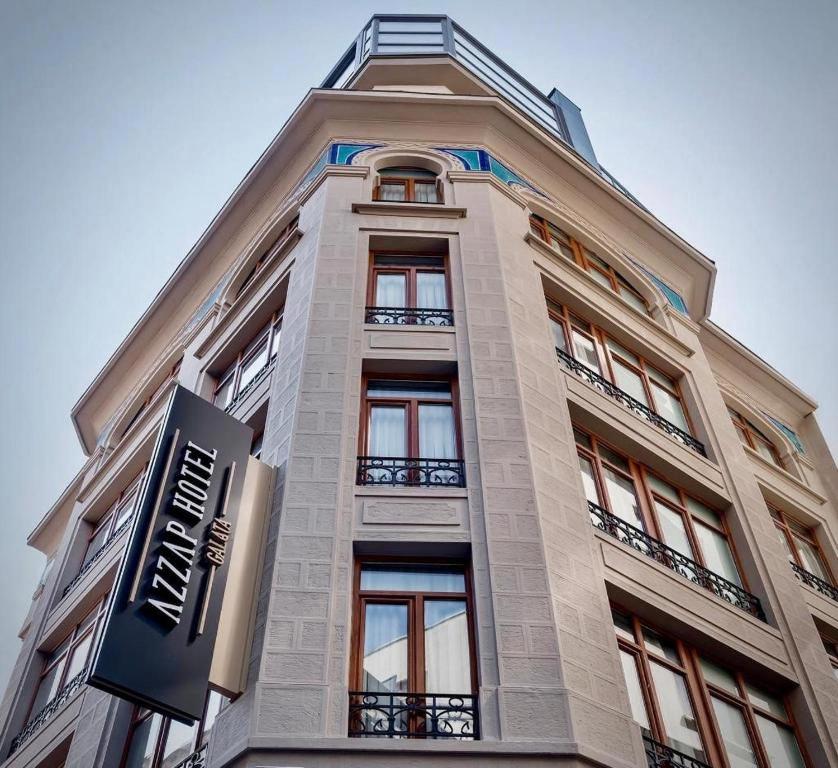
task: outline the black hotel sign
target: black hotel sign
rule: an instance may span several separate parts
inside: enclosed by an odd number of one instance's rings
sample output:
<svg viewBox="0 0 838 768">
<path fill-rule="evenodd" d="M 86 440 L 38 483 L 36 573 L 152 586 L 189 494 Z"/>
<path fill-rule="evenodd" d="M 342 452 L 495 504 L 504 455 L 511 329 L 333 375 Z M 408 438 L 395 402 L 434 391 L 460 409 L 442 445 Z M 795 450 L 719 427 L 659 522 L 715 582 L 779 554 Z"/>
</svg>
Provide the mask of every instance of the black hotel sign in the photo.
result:
<svg viewBox="0 0 838 768">
<path fill-rule="evenodd" d="M 110 603 L 107 621 L 98 645 L 89 684 L 179 720 L 199 719 L 202 713 L 225 585 L 229 552 L 253 430 L 186 389 L 177 387 L 171 398 L 149 468 L 131 535 Z"/>
</svg>

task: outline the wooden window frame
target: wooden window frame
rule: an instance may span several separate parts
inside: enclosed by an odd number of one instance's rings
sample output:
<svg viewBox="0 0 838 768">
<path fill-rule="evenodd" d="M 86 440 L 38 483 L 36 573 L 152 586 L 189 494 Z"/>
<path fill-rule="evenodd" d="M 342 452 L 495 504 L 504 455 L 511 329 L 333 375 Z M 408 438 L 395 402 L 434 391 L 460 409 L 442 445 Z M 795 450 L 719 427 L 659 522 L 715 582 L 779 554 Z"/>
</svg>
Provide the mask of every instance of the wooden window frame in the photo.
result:
<svg viewBox="0 0 838 768">
<path fill-rule="evenodd" d="M 686 676 L 688 694 L 696 719 L 697 728 L 705 749 L 708 765 L 728 766 L 722 732 L 719 727 L 712 704 L 711 694 L 740 709 L 743 713 L 747 731 L 761 768 L 771 768 L 758 726 L 757 714 L 791 729 L 807 768 L 812 765 L 786 697 L 764 686 L 766 691 L 781 700 L 786 712 L 786 720 L 752 703 L 747 695 L 746 680 L 740 671 L 731 669 L 725 664 L 719 665 L 735 679 L 738 696 L 707 681 L 701 669 L 701 655 L 699 651 L 637 616 L 617 604 L 612 604 L 612 610 L 630 621 L 634 639 L 630 641 L 615 631 L 618 648 L 626 651 L 642 661 L 637 666 L 644 703 L 650 723 L 652 739 L 666 744 L 665 731 L 660 711 L 660 705 L 650 669 L 649 657 Z M 659 635 L 675 645 L 681 666 L 648 650 L 642 632 L 644 627 Z"/>
<path fill-rule="evenodd" d="M 433 182 L 429 179 L 415 179 L 411 177 L 391 176 L 381 176 L 380 171 L 377 175 L 377 182 L 373 190 L 373 201 L 416 203 L 421 205 L 436 204 L 444 204 L 444 192 L 441 179 L 438 174 Z M 436 200 L 432 202 L 416 201 L 416 182 L 426 185 L 433 185 L 436 193 Z M 381 186 L 401 186 L 404 190 L 404 199 L 400 201 L 384 201 L 381 195 Z M 427 170 L 416 167 L 416 170 Z M 403 166 L 404 170 L 410 166 Z"/>
<path fill-rule="evenodd" d="M 367 289 L 367 307 L 377 307 L 377 275 L 382 274 L 405 274 L 406 299 L 404 309 L 429 309 L 417 306 L 417 274 L 427 272 L 442 273 L 445 281 L 446 300 L 450 311 L 452 303 L 451 285 L 448 254 L 443 252 L 427 253 L 413 253 L 409 251 L 387 250 L 372 250 L 370 254 Z M 376 257 L 400 256 L 410 259 L 417 259 L 417 264 L 393 265 L 376 265 Z M 419 262 L 424 258 L 442 259 L 441 266 L 430 265 L 422 266 Z"/>
<path fill-rule="evenodd" d="M 244 279 L 236 292 L 234 300 L 239 298 L 249 285 L 254 281 L 265 265 L 276 253 L 282 249 L 293 232 L 298 228 L 299 222 L 299 214 L 296 214 L 284 228 L 280 232 L 272 243 L 258 259 L 256 263 Z"/>
<path fill-rule="evenodd" d="M 24 722 L 27 723 L 33 715 L 37 714 L 33 709 L 42 681 L 59 663 L 64 664 L 55 689 L 57 695 L 69 681 L 67 677 L 67 663 L 70 659 L 74 650 L 85 640 L 92 635 L 92 640 L 83 667 L 89 662 L 95 646 L 96 636 L 106 611 L 108 594 L 106 593 L 82 618 L 62 640 L 56 644 L 53 651 L 47 652 L 47 656 L 31 696 Z M 60 649 L 64 643 L 68 643 L 66 649 L 57 657 L 49 660 L 49 655 Z M 95 613 L 93 621 L 81 632 L 80 629 L 87 619 Z M 49 699 L 44 705 L 49 704 Z"/>
<path fill-rule="evenodd" d="M 757 443 L 761 443 L 768 448 L 772 456 L 774 462 L 778 468 L 786 470 L 778 448 L 773 442 L 745 417 L 732 407 L 727 406 L 728 413 L 736 429 L 737 434 L 741 442 L 746 445 L 758 454 Z M 741 439 L 745 436 L 745 440 Z"/>
<path fill-rule="evenodd" d="M 133 712 L 120 763 L 120 768 L 125 768 L 134 736 L 140 726 L 146 721 L 154 717 L 157 713 L 135 705 Z M 170 730 L 171 718 L 161 715 L 161 725 L 156 737 L 151 762 L 148 768 L 158 768 L 164 757 L 163 753 Z M 202 747 L 206 720 L 210 699 L 213 689 L 208 689 L 204 704 L 202 715 L 198 723 L 198 728 L 190 755 Z"/>
<path fill-rule="evenodd" d="M 642 302 L 645 308 L 645 314 L 651 315 L 649 304 L 645 297 L 633 286 L 629 280 L 603 259 L 559 227 L 551 222 L 536 214 L 531 214 L 529 219 L 532 232 L 548 245 L 561 251 L 565 257 L 587 272 L 595 271 L 607 278 L 612 292 L 622 297 L 622 290 L 629 292 Z M 554 245 L 553 239 L 558 240 L 571 251 L 570 255 L 559 245 Z M 553 237 L 553 230 L 558 233 L 558 237 Z"/>
<path fill-rule="evenodd" d="M 693 553 L 692 559 L 701 566 L 714 573 L 707 565 L 705 556 L 695 529 L 696 524 L 686 502 L 687 497 L 705 506 L 719 517 L 721 527 L 713 526 L 705 521 L 701 523 L 723 535 L 730 550 L 743 589 L 749 592 L 749 586 L 724 513 L 694 494 L 688 493 L 662 476 L 587 430 L 574 424 L 572 429 L 587 436 L 591 442 L 592 450 L 576 442 L 577 453 L 590 461 L 594 471 L 594 479 L 603 507 L 613 515 L 603 469 L 604 465 L 632 482 L 639 507 L 644 529 L 648 534 L 665 543 L 662 528 L 654 502 L 658 501 L 681 515 L 686 533 Z M 650 474 L 675 489 L 679 499 L 677 503 L 656 492 L 649 481 Z M 599 450 L 600 444 L 624 459 L 630 467 L 627 471 L 603 458 Z"/>
<path fill-rule="evenodd" d="M 748 583 L 743 570 L 741 560 L 734 544 L 725 514 L 721 513 L 710 504 L 694 494 L 685 492 L 682 488 L 670 482 L 641 463 L 638 469 L 644 491 L 652 512 L 657 531 L 656 537 L 663 541 L 662 528 L 655 506 L 655 501 L 680 514 L 693 554 L 692 559 L 712 573 L 716 573 L 708 566 L 697 531 L 697 525 L 703 525 L 721 535 L 725 540 L 731 553 L 742 588 L 749 592 Z M 688 508 L 687 499 L 692 499 L 717 515 L 720 525 L 714 525 L 699 517 L 700 523 L 695 522 L 696 515 Z M 674 489 L 679 498 L 677 502 L 655 491 L 649 479 L 650 475 Z M 724 578 L 723 574 L 716 574 Z"/>
<path fill-rule="evenodd" d="M 93 528 L 88 537 L 88 541 L 80 563 L 84 564 L 90 551 L 90 544 L 103 529 L 107 527 L 107 532 L 103 541 L 103 545 L 112 537 L 117 528 L 117 513 L 124 503 L 127 497 L 133 494 L 133 508 L 129 520 L 135 513 L 143 479 L 149 463 L 145 463 L 142 470 L 126 485 Z"/>
<path fill-rule="evenodd" d="M 404 405 L 407 413 L 406 424 L 406 455 L 397 458 L 415 459 L 428 458 L 419 455 L 419 431 L 418 408 L 421 404 L 451 404 L 455 434 L 454 438 L 457 454 L 453 459 L 460 460 L 463 455 L 462 435 L 460 415 L 458 382 L 456 376 L 438 376 L 418 374 L 386 374 L 364 373 L 361 379 L 361 406 L 360 410 L 361 420 L 358 442 L 358 456 L 372 456 L 368 451 L 368 443 L 371 408 L 375 405 Z M 450 386 L 450 399 L 432 398 L 369 397 L 367 393 L 370 381 L 414 382 L 418 384 L 444 383 Z"/>
<path fill-rule="evenodd" d="M 166 387 L 170 382 L 176 379 L 182 366 L 183 358 L 180 358 L 172 367 L 168 375 L 144 400 L 121 433 L 120 439 L 125 436 L 155 399 Z"/>
<path fill-rule="evenodd" d="M 264 337 L 266 344 L 265 348 L 268 352 L 268 365 L 276 358 L 278 351 L 271 353 L 278 333 L 281 337 L 283 314 L 281 309 L 272 314 L 270 319 L 243 347 L 237 355 L 235 359 L 216 379 L 213 391 L 211 402 L 217 405 L 217 396 L 231 377 L 233 381 L 228 402 L 224 407 L 235 400 L 240 392 L 241 374 L 244 367 L 257 353 Z"/>
<path fill-rule="evenodd" d="M 408 604 L 408 689 L 405 693 L 426 694 L 424 676 L 424 599 L 439 600 L 465 599 L 466 607 L 470 664 L 471 691 L 440 691 L 441 694 L 460 694 L 477 696 L 479 688 L 478 661 L 474 617 L 474 594 L 471 565 L 467 560 L 433 557 L 364 556 L 355 558 L 353 578 L 353 611 L 350 674 L 350 686 L 352 690 L 363 691 L 363 654 L 365 606 L 370 603 L 377 604 L 387 603 Z M 453 566 L 462 567 L 466 592 L 436 592 L 381 590 L 361 590 L 361 575 L 364 565 L 424 565 L 432 569 L 436 567 Z"/>
<path fill-rule="evenodd" d="M 772 689 L 765 688 L 766 692 L 777 697 L 782 703 L 786 713 L 786 720 L 754 704 L 747 693 L 746 680 L 741 672 L 726 665 L 719 665 L 734 678 L 739 694 L 735 694 L 708 681 L 701 671 L 701 654 L 695 649 L 689 650 L 700 686 L 705 710 L 709 716 L 714 737 L 719 751 L 722 755 L 726 755 L 722 732 L 718 724 L 712 704 L 712 696 L 720 699 L 742 711 L 752 747 L 762 768 L 771 768 L 768 755 L 759 730 L 757 715 L 791 729 L 806 766 L 810 766 L 811 762 L 802 740 L 796 723 L 785 696 L 776 694 Z"/>
<path fill-rule="evenodd" d="M 834 575 L 822 548 L 818 541 L 814 530 L 800 522 L 771 504 L 766 503 L 775 526 L 785 538 L 793 558 L 793 562 L 803 571 L 811 573 L 804 564 L 799 552 L 795 539 L 799 538 L 811 546 L 816 553 L 828 581 L 832 586 L 836 586 Z"/>
<path fill-rule="evenodd" d="M 630 620 L 633 637 L 632 641 L 615 632 L 618 648 L 625 651 L 634 657 L 650 728 L 651 737 L 659 743 L 667 744 L 665 723 L 652 672 L 652 661 L 684 678 L 688 697 L 694 714 L 698 733 L 709 764 L 720 765 L 714 735 L 710 730 L 704 703 L 699 695 L 695 669 L 690 662 L 690 656 L 687 648 L 681 640 L 670 636 L 617 605 L 613 605 L 611 609 Z M 679 660 L 679 664 L 648 650 L 643 635 L 644 626 L 674 644 Z"/>
<path fill-rule="evenodd" d="M 623 343 L 554 300 L 547 299 L 548 316 L 563 328 L 566 347 L 573 358 L 582 363 L 576 356 L 572 338 L 571 330 L 575 330 L 589 337 L 593 342 L 597 357 L 600 375 L 615 386 L 619 386 L 614 370 L 615 361 L 636 373 L 640 378 L 650 410 L 660 416 L 654 393 L 653 382 L 670 393 L 679 403 L 683 413 L 689 435 L 695 435 L 695 428 L 681 390 L 680 384 Z M 612 351 L 607 342 L 610 340 L 638 358 L 639 366 Z M 672 388 L 668 388 L 650 376 L 649 371 L 650 367 L 671 384 Z M 583 330 L 580 326 L 587 326 L 587 330 Z"/>
</svg>

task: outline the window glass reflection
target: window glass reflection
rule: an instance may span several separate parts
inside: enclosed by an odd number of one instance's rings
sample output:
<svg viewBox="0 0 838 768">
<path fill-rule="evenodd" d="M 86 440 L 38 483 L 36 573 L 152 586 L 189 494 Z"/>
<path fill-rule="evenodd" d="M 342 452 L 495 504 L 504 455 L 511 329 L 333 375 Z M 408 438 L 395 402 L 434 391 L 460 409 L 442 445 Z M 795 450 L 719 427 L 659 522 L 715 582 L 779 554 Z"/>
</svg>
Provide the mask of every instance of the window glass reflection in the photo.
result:
<svg viewBox="0 0 838 768">
<path fill-rule="evenodd" d="M 465 592 L 465 576 L 462 568 L 457 568 L 402 565 L 394 566 L 367 564 L 362 567 L 361 578 L 361 589 L 371 591 L 410 591 L 433 592 Z"/>
<path fill-rule="evenodd" d="M 429 693 L 451 693 L 471 690 L 471 665 L 466 606 L 466 600 L 426 600 L 424 604 L 425 620 L 425 691 Z"/>
<path fill-rule="evenodd" d="M 712 701 L 713 708 L 731 768 L 758 768 L 758 762 L 747 729 L 743 714 L 740 708 L 713 696 Z"/>
<path fill-rule="evenodd" d="M 705 754 L 701 741 L 695 716 L 683 676 L 653 661 L 650 667 L 659 702 L 668 744 L 676 749 L 700 760 L 705 760 Z"/>
<path fill-rule="evenodd" d="M 163 719 L 158 713 L 149 716 L 135 727 L 129 748 L 124 768 L 152 768 L 152 764 L 159 734 Z"/>
<path fill-rule="evenodd" d="M 377 691 L 402 692 L 407 690 L 408 667 L 407 633 L 408 629 L 407 604 L 377 604 L 371 603 L 366 605 L 364 629 L 363 685 L 365 691 Z"/>
</svg>

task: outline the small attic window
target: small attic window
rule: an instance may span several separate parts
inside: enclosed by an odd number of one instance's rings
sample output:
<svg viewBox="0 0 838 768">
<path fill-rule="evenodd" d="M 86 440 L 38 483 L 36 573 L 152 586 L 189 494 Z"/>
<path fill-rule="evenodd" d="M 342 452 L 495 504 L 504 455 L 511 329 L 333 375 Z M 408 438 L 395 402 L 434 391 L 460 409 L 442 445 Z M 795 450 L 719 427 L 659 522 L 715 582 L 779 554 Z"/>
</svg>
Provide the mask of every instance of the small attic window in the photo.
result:
<svg viewBox="0 0 838 768">
<path fill-rule="evenodd" d="M 437 203 L 442 203 L 442 188 L 440 180 L 435 172 L 424 168 L 408 166 L 394 166 L 378 170 L 379 182 L 374 191 L 374 199 L 379 201 L 396 202 Z"/>
</svg>

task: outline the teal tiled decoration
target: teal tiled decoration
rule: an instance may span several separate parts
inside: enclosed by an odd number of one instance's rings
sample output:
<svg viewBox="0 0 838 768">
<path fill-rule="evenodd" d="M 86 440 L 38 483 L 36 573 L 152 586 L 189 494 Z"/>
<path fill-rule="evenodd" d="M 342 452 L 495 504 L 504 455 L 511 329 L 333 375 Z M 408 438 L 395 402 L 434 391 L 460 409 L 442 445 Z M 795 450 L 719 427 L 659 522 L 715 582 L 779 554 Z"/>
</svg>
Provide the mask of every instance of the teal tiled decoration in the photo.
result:
<svg viewBox="0 0 838 768">
<path fill-rule="evenodd" d="M 367 150 L 376 148 L 381 145 L 369 144 L 359 144 L 335 143 L 330 146 L 329 164 L 346 165 L 351 165 L 355 156 Z"/>
<path fill-rule="evenodd" d="M 627 254 L 623 254 L 627 258 L 651 280 L 654 284 L 663 294 L 669 304 L 681 314 L 688 315 L 688 311 L 686 303 L 682 296 L 675 290 L 651 272 L 642 264 Z"/>
<path fill-rule="evenodd" d="M 317 176 L 328 164 L 343 165 L 351 165 L 354 158 L 363 151 L 376 148 L 381 145 L 369 144 L 337 143 L 331 143 L 324 151 L 299 184 L 296 192 L 301 192 L 308 187 Z"/>
<path fill-rule="evenodd" d="M 521 177 L 486 151 L 482 149 L 471 149 L 436 147 L 437 150 L 453 156 L 462 162 L 466 171 L 487 171 L 504 183 L 511 187 L 521 186 L 543 197 L 548 197 L 532 184 Z"/>
<path fill-rule="evenodd" d="M 762 412 L 775 427 L 785 434 L 785 435 L 792 443 L 797 451 L 802 454 L 805 454 L 805 450 L 802 442 L 799 436 L 790 428 L 778 420 L 767 413 Z"/>
</svg>

